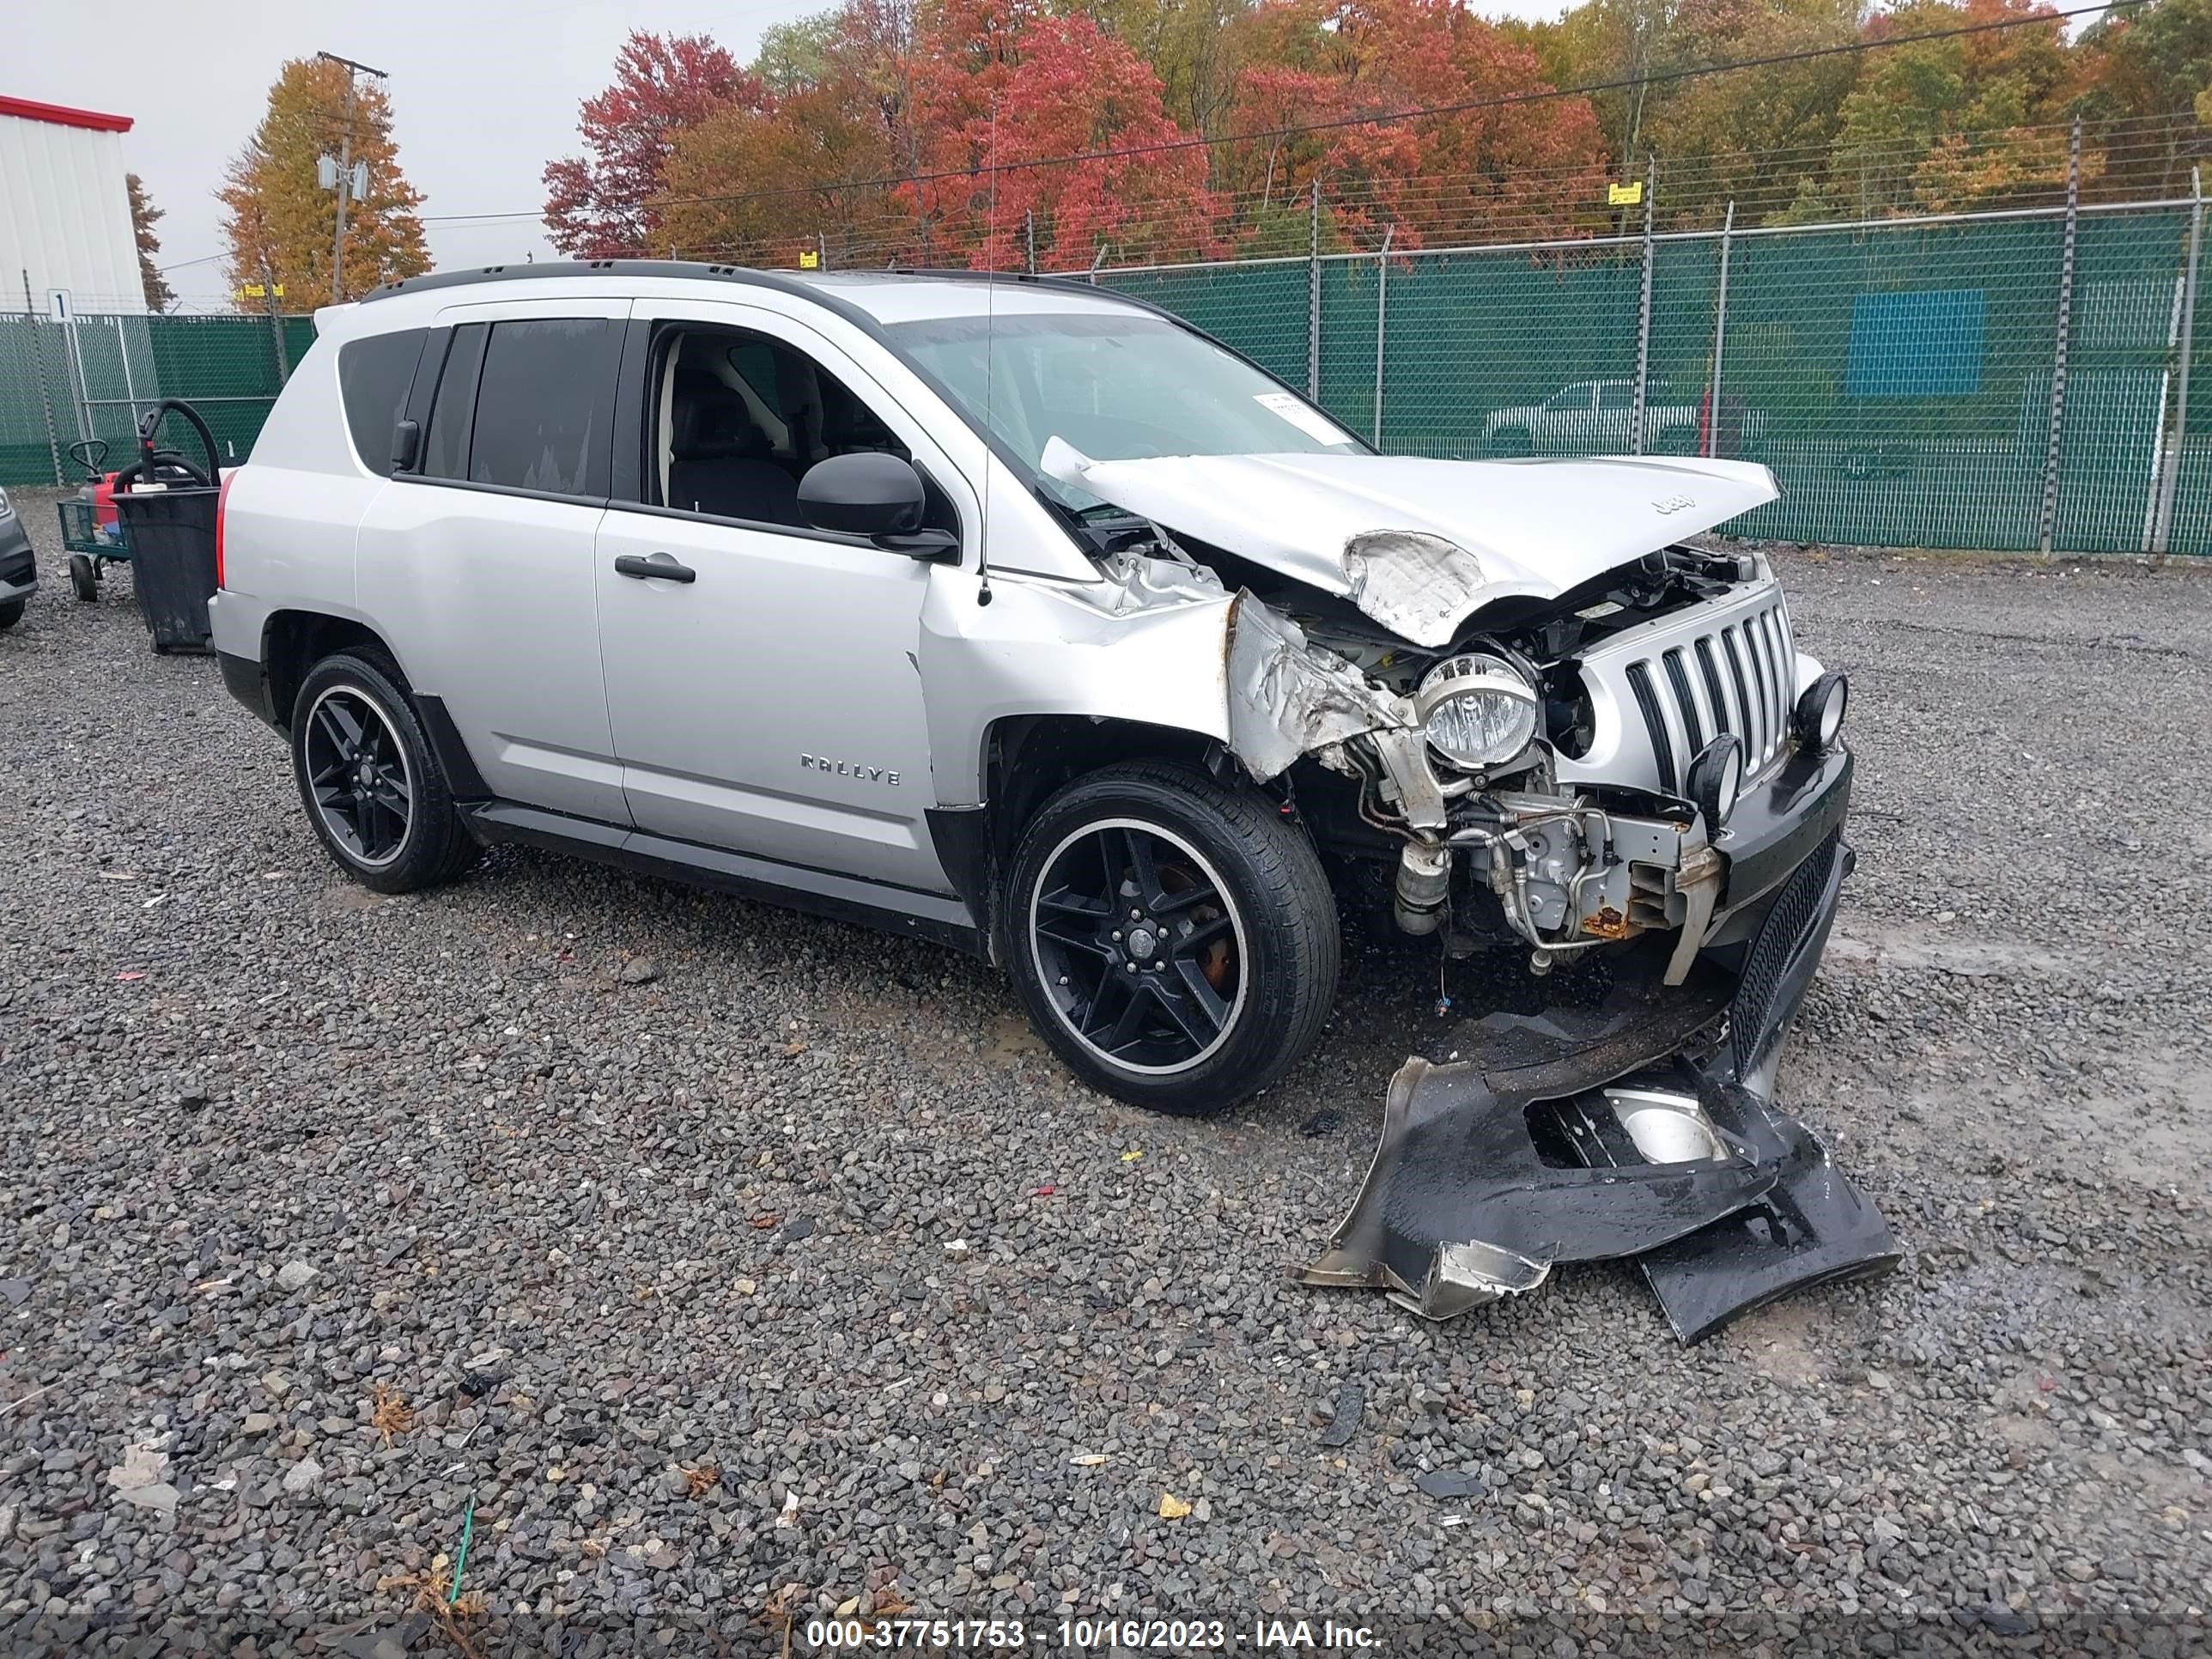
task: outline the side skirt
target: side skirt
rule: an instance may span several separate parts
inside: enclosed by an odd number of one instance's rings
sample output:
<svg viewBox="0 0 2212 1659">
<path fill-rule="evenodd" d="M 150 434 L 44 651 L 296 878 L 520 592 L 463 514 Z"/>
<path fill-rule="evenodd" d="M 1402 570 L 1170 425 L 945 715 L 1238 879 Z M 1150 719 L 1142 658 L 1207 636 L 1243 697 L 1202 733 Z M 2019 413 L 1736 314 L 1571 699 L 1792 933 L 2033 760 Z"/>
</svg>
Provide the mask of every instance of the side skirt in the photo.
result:
<svg viewBox="0 0 2212 1659">
<path fill-rule="evenodd" d="M 532 846 L 696 886 L 731 892 L 893 933 L 923 938 L 981 958 L 986 957 L 986 940 L 968 905 L 960 899 L 754 857 L 627 828 L 495 799 L 460 807 L 471 831 L 486 844 L 507 842 Z"/>
</svg>

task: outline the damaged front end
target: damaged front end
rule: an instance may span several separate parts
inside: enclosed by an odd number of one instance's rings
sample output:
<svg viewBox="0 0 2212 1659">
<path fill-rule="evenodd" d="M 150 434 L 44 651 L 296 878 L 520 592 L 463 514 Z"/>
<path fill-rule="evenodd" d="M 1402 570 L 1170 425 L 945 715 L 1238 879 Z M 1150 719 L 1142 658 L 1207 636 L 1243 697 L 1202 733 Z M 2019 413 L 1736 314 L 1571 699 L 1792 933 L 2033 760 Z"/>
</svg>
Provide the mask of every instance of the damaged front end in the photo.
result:
<svg viewBox="0 0 2212 1659">
<path fill-rule="evenodd" d="M 1478 1021 L 1479 1054 L 1446 1066 L 1409 1059 L 1391 1083 L 1375 1164 L 1330 1249 L 1300 1274 L 1310 1285 L 1372 1286 L 1437 1319 L 1537 1287 L 1557 1262 L 1637 1257 L 1685 1341 L 1787 1290 L 1894 1263 L 1887 1226 L 1771 1096 L 1781 1042 L 1817 966 L 1850 855 L 1843 840 L 1853 763 L 1838 736 L 1844 688 L 1796 649 L 1780 586 L 1765 560 L 1674 539 L 1774 497 L 1765 470 L 1726 462 L 1586 461 L 1547 467 L 1349 456 L 1194 458 L 1098 463 L 1048 446 L 1045 470 L 1148 519 L 1160 554 L 1233 586 L 1224 650 L 1227 750 L 1301 821 L 1397 933 L 1434 939 L 1448 958 L 1519 957 L 1534 976 L 1595 952 L 1614 984 L 1602 1007 Z"/>
</svg>

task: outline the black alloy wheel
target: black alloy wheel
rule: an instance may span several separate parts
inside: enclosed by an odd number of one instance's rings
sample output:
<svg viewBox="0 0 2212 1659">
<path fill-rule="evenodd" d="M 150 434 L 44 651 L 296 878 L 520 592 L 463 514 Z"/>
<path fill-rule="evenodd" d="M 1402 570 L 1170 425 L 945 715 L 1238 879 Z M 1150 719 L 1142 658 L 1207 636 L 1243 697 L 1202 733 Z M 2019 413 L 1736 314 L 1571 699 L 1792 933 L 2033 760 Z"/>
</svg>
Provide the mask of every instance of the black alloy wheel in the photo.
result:
<svg viewBox="0 0 2212 1659">
<path fill-rule="evenodd" d="M 1281 804 L 1251 788 L 1180 762 L 1150 759 L 1115 763 L 1065 784 L 1029 820 L 1012 852 L 995 946 L 1036 1030 L 1068 1068 L 1089 1085 L 1130 1103 L 1177 1115 L 1216 1114 L 1267 1086 L 1314 1047 L 1334 993 L 1340 947 L 1335 902 L 1308 832 Z"/>
<path fill-rule="evenodd" d="M 357 689 L 338 684 L 323 691 L 308 710 L 303 742 L 308 782 L 314 805 L 328 833 L 355 861 L 368 869 L 386 866 L 399 856 L 414 817 L 415 780 L 407 755 L 381 711 Z"/>
<path fill-rule="evenodd" d="M 1072 1034 L 1108 1061 L 1133 1072 L 1157 1075 L 1184 1071 L 1206 1060 L 1224 1042 L 1243 1000 L 1248 951 L 1244 926 L 1218 874 L 1194 846 L 1162 825 L 1114 817 L 1077 829 L 1054 848 L 1033 896 L 1030 927 L 1037 973 Z"/>
<path fill-rule="evenodd" d="M 349 877 L 372 890 L 388 894 L 410 893 L 451 879 L 471 866 L 481 850 L 456 808 L 447 781 L 429 744 L 401 672 L 387 653 L 366 642 L 320 660 L 305 675 L 295 700 L 289 725 L 295 781 L 317 837 Z"/>
</svg>

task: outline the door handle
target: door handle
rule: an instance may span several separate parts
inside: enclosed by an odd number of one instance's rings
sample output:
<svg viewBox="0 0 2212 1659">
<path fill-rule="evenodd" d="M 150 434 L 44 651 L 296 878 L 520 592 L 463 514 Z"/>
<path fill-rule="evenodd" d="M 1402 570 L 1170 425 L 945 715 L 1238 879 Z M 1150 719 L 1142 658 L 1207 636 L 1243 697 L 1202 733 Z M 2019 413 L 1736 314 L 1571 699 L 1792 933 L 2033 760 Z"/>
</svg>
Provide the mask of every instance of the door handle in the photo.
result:
<svg viewBox="0 0 2212 1659">
<path fill-rule="evenodd" d="M 648 556 L 626 555 L 617 556 L 613 567 L 619 575 L 641 580 L 661 580 L 686 585 L 696 580 L 696 572 L 665 552 L 657 552 Z"/>
</svg>

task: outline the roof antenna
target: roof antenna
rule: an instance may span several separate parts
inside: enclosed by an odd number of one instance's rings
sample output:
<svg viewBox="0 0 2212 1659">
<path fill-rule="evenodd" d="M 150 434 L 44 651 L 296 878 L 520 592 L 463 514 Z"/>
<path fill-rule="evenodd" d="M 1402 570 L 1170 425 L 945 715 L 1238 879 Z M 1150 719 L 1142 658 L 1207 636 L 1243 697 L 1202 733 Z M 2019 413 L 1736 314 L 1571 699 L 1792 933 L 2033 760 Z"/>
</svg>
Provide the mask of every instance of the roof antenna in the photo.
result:
<svg viewBox="0 0 2212 1659">
<path fill-rule="evenodd" d="M 996 145 L 997 98 L 991 102 L 988 161 L 989 173 L 986 248 L 987 323 L 983 394 L 983 410 L 985 446 L 980 534 L 978 605 L 989 606 L 993 599 L 988 574 L 988 528 L 991 481 L 995 459 L 991 448 L 992 416 L 992 386 L 995 320 Z"/>
</svg>

